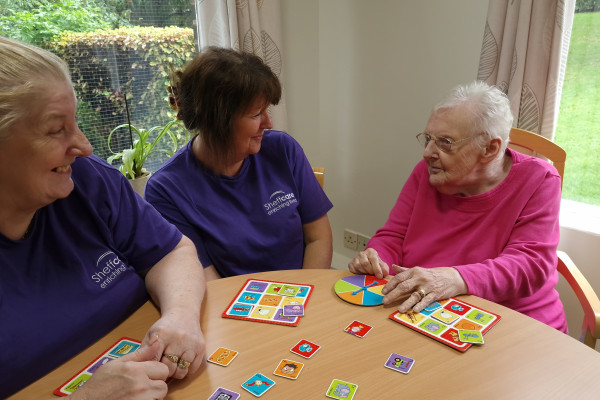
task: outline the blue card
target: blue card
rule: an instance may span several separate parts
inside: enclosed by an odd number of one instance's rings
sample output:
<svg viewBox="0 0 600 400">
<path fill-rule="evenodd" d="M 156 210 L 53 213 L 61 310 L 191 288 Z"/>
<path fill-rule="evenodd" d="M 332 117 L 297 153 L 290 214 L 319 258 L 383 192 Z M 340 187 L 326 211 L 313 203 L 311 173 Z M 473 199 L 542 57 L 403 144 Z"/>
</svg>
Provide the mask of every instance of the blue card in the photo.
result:
<svg viewBox="0 0 600 400">
<path fill-rule="evenodd" d="M 275 385 L 275 381 L 272 380 L 260 373 L 257 373 L 242 384 L 242 388 L 246 390 L 257 397 L 259 397 Z"/>
</svg>

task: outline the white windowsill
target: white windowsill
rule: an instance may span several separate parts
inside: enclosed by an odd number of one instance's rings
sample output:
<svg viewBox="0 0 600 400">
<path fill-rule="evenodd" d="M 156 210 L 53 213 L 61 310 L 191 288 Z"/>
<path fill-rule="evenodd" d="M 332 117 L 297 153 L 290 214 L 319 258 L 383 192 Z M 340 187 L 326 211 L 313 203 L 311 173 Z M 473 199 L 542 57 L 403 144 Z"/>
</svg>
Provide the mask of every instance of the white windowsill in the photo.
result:
<svg viewBox="0 0 600 400">
<path fill-rule="evenodd" d="M 561 199 L 560 222 L 560 226 L 596 235 L 600 235 L 600 206 L 597 206 L 565 199 Z"/>
</svg>

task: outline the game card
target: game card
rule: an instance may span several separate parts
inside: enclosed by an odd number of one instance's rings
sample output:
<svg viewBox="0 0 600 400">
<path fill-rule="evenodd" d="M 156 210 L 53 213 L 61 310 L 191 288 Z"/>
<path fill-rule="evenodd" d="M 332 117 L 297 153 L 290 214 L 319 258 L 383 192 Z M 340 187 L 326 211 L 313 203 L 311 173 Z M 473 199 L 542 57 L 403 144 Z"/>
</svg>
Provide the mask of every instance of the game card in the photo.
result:
<svg viewBox="0 0 600 400">
<path fill-rule="evenodd" d="M 206 361 L 217 364 L 223 366 L 228 366 L 238 354 L 238 352 L 233 350 L 228 349 L 223 347 L 219 347 Z"/>
<path fill-rule="evenodd" d="M 222 314 L 222 317 L 292 326 L 297 326 L 305 311 L 307 303 L 314 289 L 314 285 L 289 283 L 254 279 L 248 279 L 235 296 L 229 305 Z"/>
<path fill-rule="evenodd" d="M 234 392 L 224 388 L 219 387 L 209 398 L 208 400 L 236 400 L 240 397 L 239 393 Z"/>
<path fill-rule="evenodd" d="M 310 359 L 320 348 L 320 346 L 314 343 L 304 339 L 301 339 L 290 351 L 305 358 Z"/>
<path fill-rule="evenodd" d="M 464 352 L 475 344 L 483 344 L 483 335 L 499 322 L 501 316 L 455 298 L 444 299 L 437 303 L 417 313 L 411 311 L 406 313 L 393 312 L 389 317 L 393 320 L 455 349 Z"/>
<path fill-rule="evenodd" d="M 257 397 L 259 397 L 275 385 L 275 381 L 272 380 L 260 373 L 257 373 L 242 384 L 242 388 L 246 390 Z"/>
<path fill-rule="evenodd" d="M 337 379 L 333 379 L 326 393 L 326 396 L 332 398 L 342 400 L 351 400 L 354 396 L 358 388 L 358 385 Z"/>
<path fill-rule="evenodd" d="M 396 353 L 392 353 L 384 365 L 387 368 L 406 374 L 408 374 L 414 364 L 415 360 L 405 356 Z"/>
<path fill-rule="evenodd" d="M 363 338 L 372 328 L 371 326 L 356 320 L 351 323 L 344 329 L 346 332 L 358 337 Z"/>
<path fill-rule="evenodd" d="M 70 379 L 53 392 L 56 395 L 64 397 L 70 395 L 85 383 L 99 367 L 115 359 L 117 359 L 136 350 L 140 347 L 141 342 L 137 340 L 123 337 L 95 359 Z"/>
<path fill-rule="evenodd" d="M 300 373 L 304 366 L 303 363 L 287 359 L 282 359 L 278 365 L 273 373 L 275 375 L 290 379 L 297 379 Z"/>
<path fill-rule="evenodd" d="M 300 304 L 298 305 L 284 305 L 283 308 L 283 315 L 286 316 L 303 316 L 304 314 L 304 306 Z"/>
<path fill-rule="evenodd" d="M 481 332 L 477 330 L 468 330 L 460 329 L 458 330 L 459 340 L 462 342 L 478 344 L 484 344 L 484 341 L 483 336 Z"/>
</svg>

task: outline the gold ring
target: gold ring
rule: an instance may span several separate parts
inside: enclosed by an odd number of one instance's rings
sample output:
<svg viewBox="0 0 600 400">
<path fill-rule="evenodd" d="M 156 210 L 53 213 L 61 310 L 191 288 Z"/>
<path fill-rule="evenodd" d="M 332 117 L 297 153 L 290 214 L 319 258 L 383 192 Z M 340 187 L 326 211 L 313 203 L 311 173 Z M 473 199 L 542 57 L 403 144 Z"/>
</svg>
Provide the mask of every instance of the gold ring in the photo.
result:
<svg viewBox="0 0 600 400">
<path fill-rule="evenodd" d="M 169 354 L 164 356 L 170 361 L 176 364 L 178 364 L 179 360 L 179 357 L 175 355 Z"/>
<path fill-rule="evenodd" d="M 190 366 L 190 362 L 186 361 L 182 359 L 180 359 L 177 365 L 178 365 L 179 368 L 186 369 Z"/>
<path fill-rule="evenodd" d="M 415 293 L 419 295 L 421 301 L 427 294 L 423 288 L 422 287 L 418 287 L 416 292 Z"/>
</svg>

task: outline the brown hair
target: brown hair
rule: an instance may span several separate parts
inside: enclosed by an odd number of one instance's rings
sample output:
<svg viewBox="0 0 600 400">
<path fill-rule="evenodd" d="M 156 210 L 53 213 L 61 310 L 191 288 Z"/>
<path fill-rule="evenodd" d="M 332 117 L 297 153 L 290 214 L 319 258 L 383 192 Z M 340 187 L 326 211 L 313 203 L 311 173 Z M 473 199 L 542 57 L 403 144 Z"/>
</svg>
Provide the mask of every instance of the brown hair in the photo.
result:
<svg viewBox="0 0 600 400">
<path fill-rule="evenodd" d="M 265 104 L 278 104 L 281 96 L 281 85 L 279 80 L 269 67 L 256 55 L 224 48 L 210 47 L 195 57 L 185 69 L 174 73 L 172 78 L 175 89 L 177 105 L 179 109 L 178 117 L 183 121 L 187 129 L 200 135 L 204 144 L 222 160 L 227 158 L 233 139 L 233 126 L 235 118 L 243 114 L 258 99 L 264 99 Z"/>
</svg>

